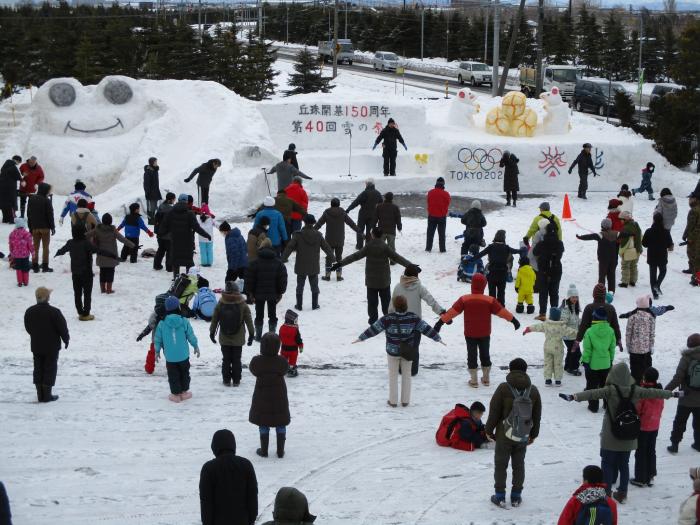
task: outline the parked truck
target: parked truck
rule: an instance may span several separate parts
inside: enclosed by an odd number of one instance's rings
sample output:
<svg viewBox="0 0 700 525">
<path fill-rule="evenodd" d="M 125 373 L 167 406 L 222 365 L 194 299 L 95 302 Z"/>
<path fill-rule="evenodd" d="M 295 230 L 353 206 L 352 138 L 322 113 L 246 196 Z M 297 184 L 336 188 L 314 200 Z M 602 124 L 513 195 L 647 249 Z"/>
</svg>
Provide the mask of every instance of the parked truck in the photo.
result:
<svg viewBox="0 0 700 525">
<path fill-rule="evenodd" d="M 542 85 L 544 91 L 548 91 L 555 86 L 559 88 L 562 98 L 568 101 L 573 97 L 579 73 L 575 66 L 567 65 L 545 65 L 542 69 L 543 81 Z M 520 68 L 520 83 L 521 91 L 529 97 L 539 95 L 536 93 L 537 77 L 535 68 Z"/>
<path fill-rule="evenodd" d="M 352 66 L 354 58 L 354 50 L 352 42 L 350 39 L 338 39 L 338 51 L 337 60 L 339 64 L 345 62 Z M 318 57 L 325 62 L 332 62 L 334 54 L 334 41 L 318 41 Z"/>
</svg>

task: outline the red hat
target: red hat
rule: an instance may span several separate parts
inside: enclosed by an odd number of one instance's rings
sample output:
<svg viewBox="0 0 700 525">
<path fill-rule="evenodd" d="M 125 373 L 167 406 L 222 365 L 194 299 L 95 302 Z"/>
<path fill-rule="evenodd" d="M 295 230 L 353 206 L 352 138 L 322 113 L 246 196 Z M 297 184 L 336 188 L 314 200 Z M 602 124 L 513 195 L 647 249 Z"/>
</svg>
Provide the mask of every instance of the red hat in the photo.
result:
<svg viewBox="0 0 700 525">
<path fill-rule="evenodd" d="M 618 207 L 624 203 L 618 199 L 614 198 L 609 200 L 608 207 L 609 210 L 614 209 Z"/>
</svg>

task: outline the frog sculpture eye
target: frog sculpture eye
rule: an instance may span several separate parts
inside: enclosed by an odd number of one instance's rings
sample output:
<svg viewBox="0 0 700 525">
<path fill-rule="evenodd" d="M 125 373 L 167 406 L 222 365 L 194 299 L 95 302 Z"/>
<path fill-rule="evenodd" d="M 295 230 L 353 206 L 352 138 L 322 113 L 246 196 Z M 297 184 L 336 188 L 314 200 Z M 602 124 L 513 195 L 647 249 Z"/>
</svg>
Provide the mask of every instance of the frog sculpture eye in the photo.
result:
<svg viewBox="0 0 700 525">
<path fill-rule="evenodd" d="M 59 82 L 51 86 L 49 90 L 49 98 L 57 107 L 67 107 L 72 105 L 76 99 L 76 92 L 73 86 L 64 82 Z"/>
<path fill-rule="evenodd" d="M 109 80 L 105 86 L 103 92 L 106 99 L 111 103 L 117 105 L 121 105 L 130 101 L 133 96 L 133 92 L 127 83 L 121 80 Z"/>
</svg>

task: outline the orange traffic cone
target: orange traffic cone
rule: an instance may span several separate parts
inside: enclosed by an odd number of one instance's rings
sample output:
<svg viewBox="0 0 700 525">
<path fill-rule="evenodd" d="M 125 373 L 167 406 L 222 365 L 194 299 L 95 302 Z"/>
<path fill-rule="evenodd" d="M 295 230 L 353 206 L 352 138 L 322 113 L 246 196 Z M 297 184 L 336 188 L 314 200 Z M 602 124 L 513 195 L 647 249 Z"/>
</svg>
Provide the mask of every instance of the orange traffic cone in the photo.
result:
<svg viewBox="0 0 700 525">
<path fill-rule="evenodd" d="M 573 220 L 570 203 L 569 201 L 568 194 L 565 194 L 564 202 L 563 206 L 562 217 L 563 220 Z"/>
</svg>

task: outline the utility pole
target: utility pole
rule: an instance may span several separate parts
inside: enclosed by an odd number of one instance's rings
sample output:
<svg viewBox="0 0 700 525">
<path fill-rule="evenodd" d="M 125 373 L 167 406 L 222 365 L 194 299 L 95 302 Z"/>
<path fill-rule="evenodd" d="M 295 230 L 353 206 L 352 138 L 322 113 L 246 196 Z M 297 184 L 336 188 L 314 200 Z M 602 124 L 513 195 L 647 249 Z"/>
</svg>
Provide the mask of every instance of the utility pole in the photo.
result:
<svg viewBox="0 0 700 525">
<path fill-rule="evenodd" d="M 494 0 L 494 24 L 493 47 L 492 95 L 492 96 L 496 96 L 498 90 L 499 70 L 499 55 L 500 51 L 499 47 L 500 33 L 500 4 L 499 0 Z"/>
<path fill-rule="evenodd" d="M 643 54 L 644 24 L 644 17 L 641 9 L 639 13 L 640 19 L 639 46 L 638 78 L 639 102 L 639 110 L 641 113 L 642 101 L 642 85 L 644 72 L 643 71 Z"/>
<path fill-rule="evenodd" d="M 334 0 L 334 16 L 333 39 L 334 52 L 333 55 L 333 72 L 332 74 L 333 78 L 337 78 L 338 62 L 339 45 L 338 42 L 338 27 L 339 23 L 338 16 L 338 0 Z"/>
<path fill-rule="evenodd" d="M 486 9 L 485 22 L 485 31 L 484 42 L 484 63 L 488 63 L 488 44 L 489 22 L 490 8 L 488 5 Z"/>
<path fill-rule="evenodd" d="M 286 39 L 285 43 L 289 44 L 289 4 L 286 4 Z"/>
<path fill-rule="evenodd" d="M 421 61 L 423 61 L 424 55 L 424 6 L 421 6 L 421 44 L 420 48 L 421 50 L 420 55 Z"/>
<path fill-rule="evenodd" d="M 503 74 L 501 76 L 497 94 L 501 97 L 503 95 L 507 81 L 509 68 L 513 55 L 516 42 L 519 32 L 519 28 L 524 12 L 525 0 L 520 0 L 520 3 L 515 22 L 505 61 Z"/>
<path fill-rule="evenodd" d="M 446 31 L 446 51 L 445 58 L 446 56 L 446 61 L 449 62 L 449 35 L 450 31 L 449 26 L 449 12 L 447 12 L 446 17 L 447 24 Z"/>
<path fill-rule="evenodd" d="M 345 23 L 344 38 L 347 39 L 348 37 L 348 4 L 347 0 L 345 2 Z"/>
<path fill-rule="evenodd" d="M 538 97 L 542 91 L 543 87 L 543 73 L 542 69 L 543 55 L 543 37 L 544 15 L 544 0 L 539 0 L 538 10 L 537 49 L 536 80 L 536 88 L 535 97 Z"/>
<path fill-rule="evenodd" d="M 260 40 L 262 40 L 263 34 L 263 26 L 262 5 L 262 0 L 258 0 L 258 35 Z"/>
<path fill-rule="evenodd" d="M 203 1 L 199 0 L 198 5 L 198 29 L 200 45 L 201 47 L 203 39 L 202 34 L 202 23 L 201 14 L 202 2 Z"/>
</svg>

